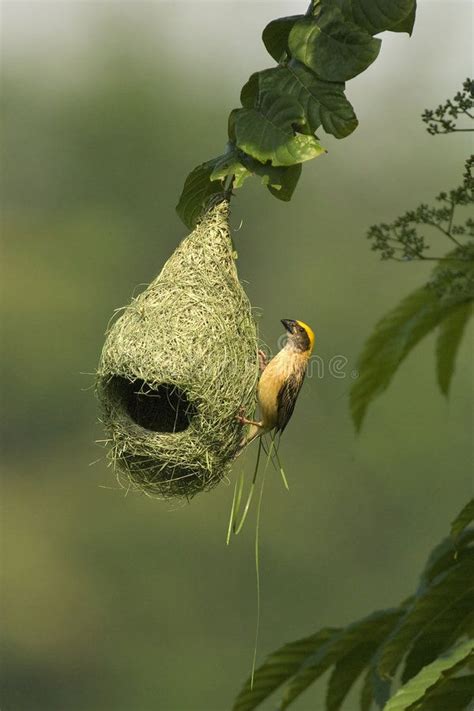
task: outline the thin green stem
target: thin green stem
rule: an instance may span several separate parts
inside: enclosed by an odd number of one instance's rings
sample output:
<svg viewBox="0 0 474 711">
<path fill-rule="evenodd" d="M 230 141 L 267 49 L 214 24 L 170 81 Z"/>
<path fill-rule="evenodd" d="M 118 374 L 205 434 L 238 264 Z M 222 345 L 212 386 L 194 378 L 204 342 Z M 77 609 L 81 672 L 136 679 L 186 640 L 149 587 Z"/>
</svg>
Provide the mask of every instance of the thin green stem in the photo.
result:
<svg viewBox="0 0 474 711">
<path fill-rule="evenodd" d="M 261 594 L 260 571 L 259 546 L 259 536 L 261 513 L 262 504 L 265 481 L 267 469 L 273 453 L 275 435 L 273 434 L 270 447 L 263 473 L 257 509 L 256 522 L 255 545 L 255 559 L 256 581 L 257 605 L 257 613 L 255 639 L 250 682 L 250 688 L 253 689 L 256 665 L 260 627 L 261 607 Z"/>
<path fill-rule="evenodd" d="M 238 535 L 242 529 L 247 516 L 254 493 L 256 480 L 258 471 L 261 454 L 262 443 L 262 439 L 259 437 L 259 443 L 256 463 L 255 465 L 253 477 L 250 489 L 244 509 L 242 516 L 239 522 L 237 522 L 238 510 L 237 510 L 234 521 L 233 529 L 235 534 Z"/>
<path fill-rule="evenodd" d="M 231 532 L 235 527 L 235 522 L 239 512 L 240 508 L 241 501 L 243 489 L 244 477 L 244 472 L 242 469 L 239 479 L 235 482 L 232 504 L 229 521 L 226 540 L 226 544 L 229 545 L 230 541 Z"/>
<path fill-rule="evenodd" d="M 281 462 L 278 451 L 278 447 L 275 447 L 274 453 L 277 464 L 281 478 L 286 489 L 289 491 L 289 487 L 285 472 L 281 463 Z"/>
<path fill-rule="evenodd" d="M 454 219 L 454 212 L 455 206 L 452 202 L 452 209 L 449 221 L 448 229 L 446 231 L 439 223 L 431 222 L 427 224 L 436 228 L 440 231 L 454 243 L 461 248 L 462 244 L 452 236 L 451 232 L 453 219 Z"/>
</svg>

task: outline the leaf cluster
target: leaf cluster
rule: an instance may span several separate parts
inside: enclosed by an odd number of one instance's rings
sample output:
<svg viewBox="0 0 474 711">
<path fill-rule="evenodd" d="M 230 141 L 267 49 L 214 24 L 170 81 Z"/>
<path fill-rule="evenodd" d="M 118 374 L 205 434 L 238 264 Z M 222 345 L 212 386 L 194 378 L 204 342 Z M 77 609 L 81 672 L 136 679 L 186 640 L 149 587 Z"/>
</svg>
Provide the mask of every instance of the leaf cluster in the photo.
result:
<svg viewBox="0 0 474 711">
<path fill-rule="evenodd" d="M 381 610 L 344 628 L 325 628 L 310 636 L 285 645 L 272 653 L 256 671 L 252 687 L 250 678 L 242 688 L 234 704 L 233 711 L 251 711 L 276 691 L 280 689 L 279 711 L 285 709 L 326 672 L 330 670 L 326 696 L 326 711 L 339 711 L 353 685 L 361 676 L 360 710 L 367 711 L 375 707 L 390 711 L 463 711 L 474 696 L 474 676 L 470 665 L 474 659 L 474 529 L 468 527 L 474 519 L 474 499 L 461 512 L 452 524 L 451 534 L 434 549 L 427 561 L 415 593 L 396 608 Z M 401 688 L 393 694 L 394 677 L 400 673 Z"/>
<path fill-rule="evenodd" d="M 250 175 L 257 175 L 273 196 L 285 201 L 290 200 L 300 176 L 303 162 L 325 153 L 315 132 L 321 129 L 339 139 L 345 138 L 359 125 L 353 108 L 345 95 L 346 82 L 366 70 L 379 54 L 381 41 L 376 35 L 386 30 L 411 33 L 415 21 L 416 0 L 325 0 L 313 0 L 305 14 L 279 18 L 269 23 L 263 32 L 262 38 L 268 52 L 276 62 L 277 66 L 254 73 L 243 87 L 240 96 L 242 106 L 231 111 L 228 122 L 228 141 L 223 154 L 196 167 L 187 178 L 177 208 L 178 213 L 188 227 L 193 228 L 201 212 L 216 193 L 225 191 L 229 196 L 233 188 L 239 188 Z"/>
<path fill-rule="evenodd" d="M 474 114 L 472 111 L 474 107 L 474 81 L 468 77 L 463 83 L 461 90 L 457 92 L 453 99 L 448 99 L 444 104 L 440 104 L 436 109 L 427 109 L 422 113 L 422 121 L 428 125 L 427 132 L 433 135 L 448 133 L 452 133 L 460 131 L 470 131 L 474 130 L 470 128 L 458 127 L 456 121 L 460 118 L 474 118 Z"/>
<path fill-rule="evenodd" d="M 462 223 L 455 220 L 457 208 L 474 204 L 474 180 L 473 175 L 474 155 L 466 159 L 462 185 L 447 192 L 442 192 L 436 197 L 437 205 L 433 206 L 422 204 L 414 210 L 409 210 L 390 224 L 384 223 L 370 227 L 367 236 L 371 243 L 372 250 L 380 252 L 382 259 L 395 259 L 399 261 L 405 261 L 429 259 L 441 260 L 445 257 L 435 257 L 428 255 L 430 245 L 425 233 L 420 231 L 424 228 L 435 229 L 459 248 L 459 255 L 462 256 L 463 251 L 468 254 L 469 250 L 465 248 L 459 238 L 466 237 L 474 237 L 474 220 L 469 217 Z"/>
</svg>

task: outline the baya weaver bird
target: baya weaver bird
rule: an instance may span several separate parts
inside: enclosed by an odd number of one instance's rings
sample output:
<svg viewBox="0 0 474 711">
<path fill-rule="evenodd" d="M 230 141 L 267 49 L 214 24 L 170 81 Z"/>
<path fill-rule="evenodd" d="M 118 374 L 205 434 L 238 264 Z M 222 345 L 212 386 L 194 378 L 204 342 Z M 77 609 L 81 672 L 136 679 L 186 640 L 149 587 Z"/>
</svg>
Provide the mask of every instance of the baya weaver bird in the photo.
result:
<svg viewBox="0 0 474 711">
<path fill-rule="evenodd" d="M 257 397 L 261 415 L 261 421 L 250 420 L 244 417 L 243 412 L 239 414 L 238 419 L 241 423 L 250 425 L 249 431 L 242 440 L 240 444 L 240 449 L 246 446 L 257 437 L 262 435 L 274 429 L 278 432 L 283 432 L 293 413 L 298 395 L 302 386 L 307 366 L 314 344 L 315 337 L 311 328 L 300 320 L 282 319 L 282 323 L 288 333 L 286 344 L 268 364 L 264 352 L 259 351 L 261 375 L 259 380 Z"/>
</svg>

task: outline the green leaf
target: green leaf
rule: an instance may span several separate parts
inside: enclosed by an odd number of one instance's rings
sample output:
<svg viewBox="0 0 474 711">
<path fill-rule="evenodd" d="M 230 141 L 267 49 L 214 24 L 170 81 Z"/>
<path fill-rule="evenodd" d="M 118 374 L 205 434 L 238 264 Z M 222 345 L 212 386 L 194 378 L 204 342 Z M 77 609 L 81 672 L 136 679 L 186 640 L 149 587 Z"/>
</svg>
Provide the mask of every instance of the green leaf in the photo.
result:
<svg viewBox="0 0 474 711">
<path fill-rule="evenodd" d="M 405 615 L 381 650 L 379 665 L 379 672 L 382 677 L 387 678 L 393 676 L 400 662 L 418 636 L 422 634 L 435 617 L 443 616 L 449 607 L 458 604 L 467 593 L 474 591 L 474 559 L 470 557 L 463 560 L 434 581 L 433 585 L 422 594 L 416 598 L 412 606 Z"/>
<path fill-rule="evenodd" d="M 371 640 L 357 645 L 338 661 L 335 666 L 328 683 L 326 699 L 326 711 L 339 711 L 348 693 L 369 662 L 380 640 Z"/>
<path fill-rule="evenodd" d="M 468 705 L 474 698 L 474 674 L 455 677 L 443 677 L 432 687 L 427 691 L 421 702 L 421 705 L 416 704 L 416 711 L 468 711 Z"/>
<path fill-rule="evenodd" d="M 413 31 L 416 17 L 416 2 L 414 2 L 412 10 L 410 12 L 403 21 L 391 29 L 391 31 L 397 32 L 406 33 L 411 36 Z"/>
<path fill-rule="evenodd" d="M 398 32 L 407 32 L 411 34 L 415 20 L 416 6 L 415 0 L 335 0 L 344 16 L 349 19 L 372 35 L 388 30 Z M 334 0 L 323 0 L 323 7 L 332 4 Z"/>
<path fill-rule="evenodd" d="M 350 397 L 352 417 L 357 430 L 360 429 L 368 407 L 374 398 L 386 390 L 399 366 L 418 342 L 453 312 L 458 303 L 441 299 L 433 288 L 425 286 L 412 293 L 378 323 L 365 345 L 358 363 L 359 378 L 353 384 Z"/>
<path fill-rule="evenodd" d="M 469 627 L 468 623 L 470 614 L 474 609 L 474 587 L 457 597 L 456 604 L 447 607 L 429 621 L 421 635 L 416 639 L 406 659 L 402 677 L 402 683 L 414 676 L 425 666 L 433 661 L 463 636 Z"/>
<path fill-rule="evenodd" d="M 371 673 L 371 669 L 369 668 L 366 673 L 361 689 L 360 696 L 360 711 L 370 711 L 373 701 L 373 695 Z"/>
<path fill-rule="evenodd" d="M 233 711 L 251 711 L 255 708 L 298 670 L 305 659 L 332 638 L 339 630 L 328 628 L 308 637 L 286 644 L 271 654 L 255 672 L 253 688 L 249 678 L 234 702 Z"/>
<path fill-rule="evenodd" d="M 464 331 L 468 321 L 473 312 L 472 303 L 461 303 L 446 320 L 441 324 L 438 336 L 436 352 L 437 362 L 437 373 L 438 383 L 442 393 L 447 396 L 454 371 L 456 355 L 461 342 Z"/>
<path fill-rule="evenodd" d="M 230 143 L 227 152 L 214 161 L 214 167 L 210 176 L 210 181 L 222 180 L 229 176 L 234 175 L 234 182 L 233 187 L 237 188 L 241 187 L 246 178 L 250 176 L 251 174 L 239 160 L 237 151 Z"/>
<path fill-rule="evenodd" d="M 236 108 L 231 111 L 228 118 L 228 133 L 229 141 L 234 144 L 236 139 L 235 134 L 235 121 L 236 115 L 241 108 Z"/>
<path fill-rule="evenodd" d="M 305 122 L 304 112 L 301 104 L 292 97 L 279 95 L 271 92 L 259 95 L 257 106 L 250 108 L 244 108 L 235 113 L 235 132 L 237 145 L 242 150 L 263 163 L 271 161 L 274 166 L 285 166 L 297 164 L 321 155 L 325 151 L 314 136 L 301 134 L 296 131 L 296 127 L 302 127 Z"/>
<path fill-rule="evenodd" d="M 267 183 L 267 187 L 270 193 L 279 200 L 286 201 L 290 201 L 300 177 L 302 170 L 302 164 L 297 164 L 297 165 L 279 168 L 281 177 L 277 183 L 274 183 L 270 174 Z M 264 177 L 261 182 L 265 182 L 265 179 L 267 166 L 264 166 L 263 171 Z M 272 170 L 272 165 L 268 167 Z"/>
<path fill-rule="evenodd" d="M 454 520 L 451 525 L 451 534 L 452 538 L 457 539 L 460 535 L 474 520 L 474 498 L 469 501 L 457 516 Z"/>
<path fill-rule="evenodd" d="M 377 655 L 375 655 L 367 671 L 362 685 L 360 697 L 360 707 L 361 711 L 369 711 L 374 701 L 379 708 L 383 706 L 390 696 L 391 682 L 381 679 L 377 672 L 376 663 Z"/>
<path fill-rule="evenodd" d="M 258 103 L 259 94 L 263 94 L 263 82 L 266 75 L 271 74 L 278 70 L 277 67 L 253 73 L 241 89 L 240 100 L 243 107 L 249 109 L 256 107 Z"/>
<path fill-rule="evenodd" d="M 354 623 L 341 631 L 313 654 L 308 657 L 287 684 L 284 690 L 282 699 L 279 707 L 280 711 L 287 708 L 290 704 L 332 665 L 336 664 L 356 647 L 364 643 L 377 645 L 390 631 L 403 613 L 398 609 L 391 609 L 376 612 L 368 617 Z"/>
<path fill-rule="evenodd" d="M 381 41 L 377 39 L 345 18 L 337 7 L 331 7 L 317 18 L 306 17 L 298 21 L 291 30 L 289 38 L 289 46 L 292 57 L 303 63 L 312 70 L 322 79 L 329 81 L 345 81 L 354 77 L 364 71 L 376 58 L 379 52 Z"/>
<path fill-rule="evenodd" d="M 344 91 L 346 85 L 342 82 L 328 82 L 317 78 L 312 71 L 296 60 L 292 60 L 285 69 L 293 79 L 293 93 L 304 107 L 310 129 L 315 131 L 317 127 L 313 128 L 314 123 L 321 124 L 326 132 L 333 135 L 337 138 L 343 138 L 351 134 L 359 124 L 351 104 L 346 97 Z"/>
<path fill-rule="evenodd" d="M 438 659 L 431 664 L 423 668 L 420 673 L 400 688 L 384 707 L 384 711 L 405 711 L 411 707 L 417 702 L 423 699 L 425 693 L 439 681 L 446 674 L 460 663 L 467 659 L 472 654 L 474 647 L 474 641 L 471 640 L 456 647 L 447 655 Z"/>
<path fill-rule="evenodd" d="M 223 184 L 219 181 L 211 182 L 211 176 L 217 163 L 222 157 L 221 155 L 219 158 L 208 161 L 196 167 L 187 177 L 178 203 L 176 207 L 177 213 L 184 223 L 189 229 L 194 229 L 202 213 L 206 208 L 211 197 L 223 191 Z"/>
<path fill-rule="evenodd" d="M 257 99 L 259 93 L 272 92 L 283 95 L 291 96 L 297 100 L 304 110 L 304 119 L 310 133 L 314 133 L 321 124 L 326 132 L 331 134 L 338 138 L 344 138 L 357 128 L 358 122 L 352 106 L 344 94 L 345 85 L 341 82 L 327 82 L 317 78 L 313 72 L 296 60 L 291 60 L 287 65 L 265 70 L 252 75 L 242 90 L 241 97 L 242 104 L 248 108 L 252 108 Z"/>
<path fill-rule="evenodd" d="M 242 152 L 239 152 L 240 158 L 243 164 L 250 173 L 261 178 L 261 182 L 265 185 L 274 196 L 283 201 L 289 201 L 291 198 L 302 171 L 301 164 L 290 166 L 273 166 L 269 163 L 263 164 Z"/>
<path fill-rule="evenodd" d="M 418 594 L 430 585 L 434 579 L 455 565 L 461 560 L 472 555 L 474 539 L 474 530 L 463 531 L 454 541 L 451 536 L 444 539 L 433 550 L 430 554 L 427 562 L 421 576 Z"/>
<path fill-rule="evenodd" d="M 290 201 L 301 174 L 301 164 L 287 167 L 275 167 L 270 164 L 265 165 L 254 159 L 237 149 L 235 145 L 229 142 L 226 153 L 196 168 L 187 178 L 177 208 L 177 212 L 188 228 L 193 229 L 197 223 L 203 210 L 205 210 L 211 197 L 215 194 L 223 192 L 223 182 L 226 177 L 233 175 L 234 179 L 233 188 L 238 189 L 249 176 L 256 175 L 261 178 L 262 182 L 274 196 L 283 201 Z"/>
<path fill-rule="evenodd" d="M 237 148 L 235 144 L 229 143 L 227 153 L 214 160 L 214 168 L 210 176 L 210 180 L 222 180 L 229 176 L 234 176 L 233 189 L 239 189 L 248 176 L 254 175 L 261 178 L 261 182 L 266 185 L 272 194 L 280 200 L 289 201 L 291 198 L 302 171 L 301 165 L 275 167 L 268 163 L 263 164 Z"/>
<path fill-rule="evenodd" d="M 267 50 L 272 57 L 276 62 L 280 62 L 282 58 L 288 51 L 288 38 L 291 30 L 296 21 L 305 16 L 302 15 L 296 15 L 276 19 L 270 22 L 263 31 L 262 35 L 262 39 Z"/>
</svg>

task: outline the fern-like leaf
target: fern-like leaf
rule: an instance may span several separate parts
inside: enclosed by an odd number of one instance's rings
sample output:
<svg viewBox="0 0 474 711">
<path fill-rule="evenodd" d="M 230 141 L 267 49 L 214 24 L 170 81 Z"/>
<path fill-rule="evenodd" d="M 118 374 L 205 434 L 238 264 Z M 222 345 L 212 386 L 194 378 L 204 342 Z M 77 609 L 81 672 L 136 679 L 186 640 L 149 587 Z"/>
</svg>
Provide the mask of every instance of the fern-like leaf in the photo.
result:
<svg viewBox="0 0 474 711">
<path fill-rule="evenodd" d="M 381 652 L 379 666 L 379 671 L 382 677 L 388 678 L 392 677 L 401 661 L 414 642 L 428 627 L 435 620 L 445 615 L 450 607 L 458 605 L 467 594 L 474 592 L 474 556 L 471 555 L 437 578 L 429 588 L 416 598 L 412 606 L 408 611 L 384 646 Z"/>
<path fill-rule="evenodd" d="M 406 711 L 413 708 L 417 702 L 421 702 L 419 709 L 424 708 L 424 711 L 431 711 L 431 706 L 425 706 L 423 702 L 429 700 L 428 691 L 438 682 L 456 671 L 473 655 L 474 645 L 473 639 L 454 648 L 445 656 L 438 659 L 431 664 L 423 668 L 420 673 L 400 688 L 384 707 L 384 711 Z M 449 705 L 450 711 L 454 711 L 454 707 Z"/>
<path fill-rule="evenodd" d="M 327 643 L 338 634 L 340 630 L 327 628 L 311 636 L 286 644 L 271 654 L 255 672 L 253 686 L 249 678 L 235 700 L 233 711 L 252 711 L 265 699 L 273 693 L 278 687 L 295 674 L 307 658 Z"/>
<path fill-rule="evenodd" d="M 371 645 L 375 649 L 399 620 L 403 613 L 401 609 L 390 609 L 376 612 L 341 631 L 331 640 L 314 654 L 308 657 L 295 675 L 290 679 L 285 688 L 279 709 L 283 711 L 331 666 L 338 663 L 356 648 L 363 644 Z"/>
<path fill-rule="evenodd" d="M 461 511 L 455 519 L 451 525 L 451 535 L 454 540 L 458 539 L 465 530 L 474 520 L 474 498 L 472 498 Z"/>
<path fill-rule="evenodd" d="M 459 305 L 450 316 L 443 321 L 440 325 L 436 348 L 437 368 L 437 375 L 438 383 L 442 393 L 446 396 L 448 395 L 451 382 L 455 367 L 455 360 L 465 329 L 470 317 L 473 313 L 472 304 L 468 302 Z"/>
<path fill-rule="evenodd" d="M 386 390 L 399 366 L 420 340 L 429 333 L 446 318 L 452 315 L 459 304 L 444 300 L 431 287 L 423 286 L 408 296 L 391 312 L 380 321 L 365 345 L 358 364 L 359 377 L 352 387 L 350 399 L 352 417 L 357 430 L 360 429 L 368 407 L 374 398 Z"/>
</svg>

